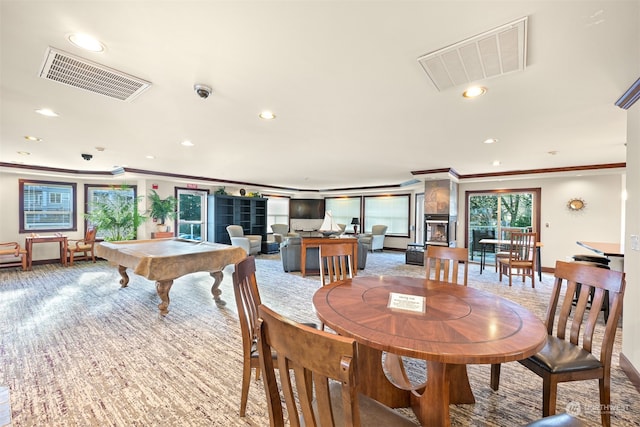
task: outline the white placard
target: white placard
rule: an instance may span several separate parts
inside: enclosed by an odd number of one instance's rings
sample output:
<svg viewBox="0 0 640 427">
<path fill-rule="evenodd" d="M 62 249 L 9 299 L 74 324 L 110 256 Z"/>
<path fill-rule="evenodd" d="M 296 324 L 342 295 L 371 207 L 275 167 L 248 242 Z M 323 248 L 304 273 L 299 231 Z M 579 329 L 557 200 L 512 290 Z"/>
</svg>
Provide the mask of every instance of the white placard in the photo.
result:
<svg viewBox="0 0 640 427">
<path fill-rule="evenodd" d="M 426 308 L 426 298 L 423 296 L 410 295 L 391 292 L 389 296 L 388 308 L 395 309 L 404 310 L 413 312 L 424 313 Z"/>
</svg>

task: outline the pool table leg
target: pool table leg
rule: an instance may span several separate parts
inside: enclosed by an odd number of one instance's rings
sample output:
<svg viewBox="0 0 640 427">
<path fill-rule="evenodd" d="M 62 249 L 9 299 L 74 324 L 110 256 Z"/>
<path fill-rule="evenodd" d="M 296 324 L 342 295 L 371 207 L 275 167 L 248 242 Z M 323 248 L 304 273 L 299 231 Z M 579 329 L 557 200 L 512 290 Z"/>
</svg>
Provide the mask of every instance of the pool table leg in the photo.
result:
<svg viewBox="0 0 640 427">
<path fill-rule="evenodd" d="M 220 296 L 222 292 L 219 288 L 221 283 L 223 279 L 223 271 L 217 271 L 215 272 L 210 272 L 210 276 L 213 277 L 214 281 L 211 290 L 215 303 L 219 306 L 225 306 L 226 302 L 222 300 Z"/>
<path fill-rule="evenodd" d="M 169 292 L 173 284 L 173 280 L 163 280 L 156 282 L 156 287 L 157 293 L 160 298 L 162 302 L 158 306 L 161 316 L 166 316 L 169 312 L 168 308 L 170 301 L 169 296 Z"/>
<path fill-rule="evenodd" d="M 129 282 L 129 278 L 126 272 L 127 267 L 120 265 L 118 267 L 119 275 L 120 273 L 121 277 L 120 283 L 122 288 L 127 287 L 127 286 Z"/>
</svg>

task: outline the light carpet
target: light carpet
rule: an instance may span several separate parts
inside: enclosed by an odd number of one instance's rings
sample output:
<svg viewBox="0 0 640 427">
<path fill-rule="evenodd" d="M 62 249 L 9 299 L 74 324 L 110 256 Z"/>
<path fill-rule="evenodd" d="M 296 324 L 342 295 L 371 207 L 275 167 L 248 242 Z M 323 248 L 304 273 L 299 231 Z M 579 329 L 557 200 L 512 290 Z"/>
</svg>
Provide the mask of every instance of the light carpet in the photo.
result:
<svg viewBox="0 0 640 427">
<path fill-rule="evenodd" d="M 242 356 L 240 333 L 231 281 L 232 267 L 227 267 L 221 289 L 228 306 L 220 308 L 213 302 L 210 291 L 212 280 L 207 273 L 196 273 L 176 280 L 170 293 L 169 315 L 160 319 L 157 307 L 159 302 L 154 283 L 133 274 L 128 288 L 120 289 L 117 268 L 103 261 L 97 263 L 79 262 L 73 268 L 50 265 L 35 266 L 31 272 L 8 270 L 0 271 L 0 385 L 10 386 L 13 426 L 269 426 L 262 381 L 252 381 L 246 418 L 238 417 Z M 452 426 L 519 426 L 541 417 L 542 381 L 518 363 L 503 364 L 500 389 L 496 393 L 489 388 L 489 365 L 468 366 L 471 385 L 477 401 L 475 405 L 451 405 Z M 258 256 L 257 277 L 263 302 L 297 321 L 316 321 L 310 299 L 319 285 L 319 278 L 284 273 L 278 254 Z M 517 281 L 511 289 L 506 283 L 500 284 L 491 266 L 480 276 L 477 264 L 471 264 L 469 286 L 486 290 L 524 305 L 540 316 L 544 315 L 553 278 L 546 273 L 534 289 Z M 617 426 L 640 426 L 639 394 L 618 366 L 621 334 L 618 330 L 612 373 L 612 425 Z M 559 385 L 558 410 L 563 411 L 568 404 L 579 405 L 582 419 L 591 425 L 600 424 L 597 380 Z M 391 252 L 369 254 L 366 267 L 359 275 L 402 275 L 420 277 L 424 275 L 423 267 L 404 264 L 404 254 Z M 419 361 L 408 366 L 411 375 L 425 376 Z"/>
</svg>

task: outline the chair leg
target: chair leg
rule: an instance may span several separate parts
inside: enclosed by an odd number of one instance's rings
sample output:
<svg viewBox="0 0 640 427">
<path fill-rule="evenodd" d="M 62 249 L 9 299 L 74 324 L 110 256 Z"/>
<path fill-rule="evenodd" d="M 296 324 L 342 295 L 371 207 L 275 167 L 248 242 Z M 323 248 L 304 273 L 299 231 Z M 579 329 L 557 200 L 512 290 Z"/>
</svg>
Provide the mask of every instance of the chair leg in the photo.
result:
<svg viewBox="0 0 640 427">
<path fill-rule="evenodd" d="M 69 262 L 70 266 L 73 266 L 74 262 L 74 252 L 70 252 L 69 257 Z"/>
<path fill-rule="evenodd" d="M 241 418 L 245 416 L 246 409 L 251 376 L 251 366 L 249 361 L 245 362 L 243 367 L 243 371 L 241 395 L 240 414 Z"/>
<path fill-rule="evenodd" d="M 501 364 L 492 364 L 491 367 L 491 376 L 490 385 L 492 389 L 492 390 L 497 391 L 499 388 L 500 372 L 501 368 Z"/>
<path fill-rule="evenodd" d="M 610 427 L 611 424 L 610 419 L 610 382 L 609 378 L 606 374 L 604 378 L 599 378 L 600 398 L 601 418 L 602 426 L 606 427 Z"/>
<path fill-rule="evenodd" d="M 557 386 L 557 382 L 553 376 L 548 376 L 543 379 L 543 417 L 547 417 L 556 413 Z"/>
</svg>

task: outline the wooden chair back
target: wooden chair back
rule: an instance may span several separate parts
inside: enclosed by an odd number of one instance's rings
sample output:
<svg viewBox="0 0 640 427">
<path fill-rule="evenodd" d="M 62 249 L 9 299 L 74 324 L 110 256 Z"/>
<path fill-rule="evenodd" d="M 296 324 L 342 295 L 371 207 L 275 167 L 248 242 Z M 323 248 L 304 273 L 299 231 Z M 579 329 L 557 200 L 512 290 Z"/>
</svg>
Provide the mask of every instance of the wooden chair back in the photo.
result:
<svg viewBox="0 0 640 427">
<path fill-rule="evenodd" d="M 342 243 L 340 244 L 319 245 L 319 261 L 321 282 L 323 286 L 333 282 L 354 277 L 353 261 L 354 257 L 353 245 L 350 243 Z"/>
<path fill-rule="evenodd" d="M 459 268 L 460 264 L 463 263 L 463 285 L 467 287 L 468 269 L 468 252 L 467 248 L 455 248 L 444 246 L 436 246 L 428 245 L 425 257 L 426 277 L 431 279 L 431 272 L 433 269 L 435 280 L 446 282 L 454 284 L 458 284 Z"/>
<path fill-rule="evenodd" d="M 622 311 L 623 298 L 626 285 L 623 272 L 605 269 L 594 266 L 568 262 L 557 261 L 555 269 L 555 282 L 550 301 L 545 318 L 545 323 L 548 333 L 582 348 L 588 352 L 592 352 L 594 335 L 599 314 L 605 299 L 605 291 L 608 291 L 609 317 L 605 327 L 601 345 L 599 359 L 607 371 L 610 367 L 612 351 L 618 322 Z M 578 299 L 573 307 L 576 289 L 579 283 L 580 288 Z M 553 330 L 556 318 L 556 312 L 559 304 L 561 309 L 557 315 L 557 324 L 555 334 Z M 565 283 L 566 291 L 560 292 Z M 562 302 L 559 301 L 564 296 Z"/>
<path fill-rule="evenodd" d="M 258 307 L 261 303 L 255 274 L 256 270 L 254 256 L 249 256 L 236 264 L 232 277 L 234 291 L 242 337 L 243 359 L 243 371 L 240 416 L 244 416 L 245 414 L 252 369 L 256 369 L 256 378 L 259 378 L 259 361 L 256 347 L 257 337 L 258 315 Z"/>
<path fill-rule="evenodd" d="M 288 419 L 291 426 L 301 426 L 301 417 L 305 426 L 332 426 L 337 425 L 360 426 L 360 417 L 355 376 L 356 353 L 356 342 L 352 339 L 314 329 L 294 322 L 282 316 L 262 304 L 258 310 L 260 320 L 258 340 L 261 368 L 264 374 L 263 381 L 266 393 L 271 426 L 280 427 L 285 425 L 285 421 L 280 394 L 274 369 L 278 368 L 281 387 L 288 414 Z M 344 423 L 334 419 L 334 412 L 330 395 L 329 378 L 342 384 L 342 403 Z M 272 350 L 276 353 L 276 367 L 271 356 Z"/>
</svg>

